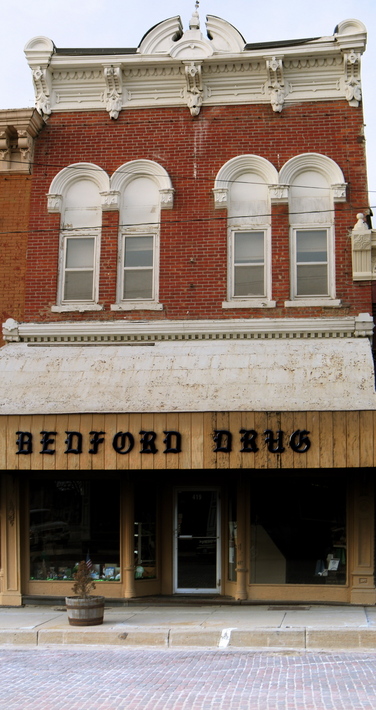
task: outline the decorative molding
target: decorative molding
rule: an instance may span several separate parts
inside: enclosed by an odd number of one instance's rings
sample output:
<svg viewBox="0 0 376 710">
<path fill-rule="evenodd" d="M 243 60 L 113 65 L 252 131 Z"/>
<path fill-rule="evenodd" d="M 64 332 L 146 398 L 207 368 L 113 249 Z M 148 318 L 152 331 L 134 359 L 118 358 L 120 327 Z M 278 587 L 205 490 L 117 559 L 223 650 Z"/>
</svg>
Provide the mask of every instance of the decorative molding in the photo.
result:
<svg viewBox="0 0 376 710">
<path fill-rule="evenodd" d="M 52 180 L 47 197 L 47 206 L 48 212 L 54 213 L 61 212 L 63 208 L 63 198 L 64 194 L 67 190 L 75 181 L 85 179 L 94 182 L 97 186 L 102 197 L 102 209 L 105 210 L 115 209 L 111 204 L 105 201 L 110 199 L 109 182 L 109 178 L 106 172 L 102 168 L 95 164 L 82 162 L 69 165 L 61 170 Z"/>
<path fill-rule="evenodd" d="M 122 97 L 123 91 L 122 74 L 121 65 L 103 65 L 103 73 L 106 84 L 106 95 L 105 97 L 106 109 L 112 119 L 117 119 L 122 108 Z"/>
<path fill-rule="evenodd" d="M 46 68 L 39 66 L 32 71 L 32 75 L 35 93 L 35 107 L 42 117 L 48 117 L 52 112 L 50 96 L 51 92 L 51 79 L 50 74 Z"/>
<path fill-rule="evenodd" d="M 115 190 L 105 191 L 100 193 L 102 200 L 102 211 L 110 211 L 115 210 L 113 211 L 119 210 L 120 204 L 120 192 Z"/>
<path fill-rule="evenodd" d="M 362 99 L 361 78 L 360 80 L 361 74 L 360 70 L 361 64 L 361 54 L 353 50 L 349 53 L 344 53 L 344 63 L 345 85 L 345 96 L 350 106 L 357 107 Z"/>
<path fill-rule="evenodd" d="M 331 186 L 333 202 L 342 202 L 346 201 L 346 183 L 341 169 L 336 162 L 327 156 L 317 153 L 303 153 L 292 158 L 284 164 L 279 173 L 279 181 L 281 184 L 290 185 L 303 170 L 315 170 L 323 175 Z"/>
<path fill-rule="evenodd" d="M 39 114 L 46 119 L 51 114 L 52 108 L 51 102 L 52 84 L 52 78 L 49 66 L 55 50 L 53 42 L 48 38 L 41 36 L 32 39 L 27 43 L 24 49 L 29 65 L 32 71 L 32 77 L 35 94 L 35 106 Z"/>
<path fill-rule="evenodd" d="M 254 172 L 260 175 L 260 179 L 268 185 L 271 184 L 275 187 L 278 183 L 278 174 L 276 169 L 266 158 L 251 154 L 239 155 L 229 160 L 221 167 L 216 176 L 213 190 L 215 206 L 217 208 L 227 208 L 228 204 L 228 195 L 229 185 L 245 172 L 249 171 Z"/>
<path fill-rule="evenodd" d="M 283 72 L 283 62 L 281 58 L 274 57 L 266 60 L 266 65 L 268 77 L 267 87 L 270 97 L 270 101 L 274 112 L 281 112 L 283 107 L 286 94 L 286 91 Z"/>
<path fill-rule="evenodd" d="M 356 214 L 357 221 L 351 233 L 352 257 L 352 277 L 354 281 L 376 280 L 376 230 L 369 229 L 363 213 Z"/>
<path fill-rule="evenodd" d="M 120 194 L 128 182 L 138 177 L 148 177 L 153 179 L 158 186 L 160 195 L 160 202 L 161 209 L 172 209 L 173 203 L 174 189 L 170 178 L 166 170 L 159 164 L 154 161 L 143 159 L 130 161 L 120 166 L 113 174 L 110 180 L 111 194 Z"/>
<path fill-rule="evenodd" d="M 367 36 L 365 27 L 357 19 L 341 22 L 334 35 L 284 46 L 283 57 L 270 45 L 247 45 L 239 32 L 229 23 L 217 17 L 207 16 L 207 37 L 200 32 L 198 13 L 194 13 L 188 30 L 183 33 L 181 18 L 175 17 L 158 24 L 145 35 L 136 51 L 107 55 L 73 51 L 70 55 L 65 51 L 60 53 L 49 39 L 41 37 L 34 38 L 25 47 L 26 58 L 32 71 L 38 111 L 47 117 L 51 111 L 96 110 L 106 109 L 114 119 L 127 107 L 141 108 L 153 106 L 183 106 L 190 102 L 189 108 L 197 111 L 204 101 L 207 106 L 271 103 L 274 111 L 279 113 L 287 103 L 348 99 L 351 106 L 357 106 L 361 98 L 360 71 L 360 57 L 365 50 Z M 192 87 L 186 68 L 191 64 L 202 67 Z"/>
<path fill-rule="evenodd" d="M 21 342 L 33 344 L 52 343 L 106 343 L 202 340 L 235 339 L 260 339 L 332 338 L 372 337 L 373 327 L 372 315 L 360 314 L 356 317 L 322 318 L 271 318 L 187 321 L 182 320 L 132 321 L 103 321 L 40 323 L 19 323 L 9 318 L 3 325 L 3 337 L 8 342 Z"/>
<path fill-rule="evenodd" d="M 195 116 L 199 115 L 203 100 L 203 90 L 201 68 L 201 63 L 191 61 L 188 63 L 184 61 L 185 67 L 186 86 L 187 98 L 187 105 L 190 110 L 191 115 Z"/>
<path fill-rule="evenodd" d="M 13 110 L 0 111 L 0 172 L 10 172 L 31 173 L 34 151 L 34 143 L 36 137 L 45 124 L 41 116 L 37 113 L 36 109 L 17 109 Z"/>
<path fill-rule="evenodd" d="M 289 194 L 289 185 L 280 184 L 282 185 L 276 184 L 269 184 L 269 191 L 271 202 L 272 204 L 282 202 L 288 202 Z"/>
</svg>

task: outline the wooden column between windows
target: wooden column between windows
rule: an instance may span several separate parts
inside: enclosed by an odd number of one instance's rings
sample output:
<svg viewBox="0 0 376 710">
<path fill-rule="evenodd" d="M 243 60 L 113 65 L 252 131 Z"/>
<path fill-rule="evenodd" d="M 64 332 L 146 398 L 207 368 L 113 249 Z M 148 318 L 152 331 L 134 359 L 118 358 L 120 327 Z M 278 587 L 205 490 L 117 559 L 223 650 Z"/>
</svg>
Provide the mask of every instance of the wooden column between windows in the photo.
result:
<svg viewBox="0 0 376 710">
<path fill-rule="evenodd" d="M 1 556 L 0 581 L 0 605 L 18 606 L 22 605 L 20 562 L 20 526 L 19 503 L 19 483 L 17 474 L 8 474 L 4 473 L 1 475 L 0 488 L 0 534 Z"/>
<path fill-rule="evenodd" d="M 121 495 L 121 526 L 122 542 L 121 547 L 123 579 L 123 596 L 127 598 L 135 597 L 134 574 L 135 567 L 134 562 L 134 489 L 133 482 L 127 476 L 122 484 Z"/>
<path fill-rule="evenodd" d="M 247 589 L 247 582 L 249 570 L 247 552 L 247 505 L 248 495 L 247 497 L 248 488 L 242 474 L 239 475 L 237 486 L 237 570 L 236 599 L 240 600 L 244 600 L 248 598 Z"/>
<path fill-rule="evenodd" d="M 351 522 L 349 540 L 351 547 L 349 558 L 350 602 L 358 604 L 375 604 L 376 598 L 374 575 L 374 485 L 371 470 L 362 470 L 355 480 L 350 481 L 350 518 Z"/>
</svg>

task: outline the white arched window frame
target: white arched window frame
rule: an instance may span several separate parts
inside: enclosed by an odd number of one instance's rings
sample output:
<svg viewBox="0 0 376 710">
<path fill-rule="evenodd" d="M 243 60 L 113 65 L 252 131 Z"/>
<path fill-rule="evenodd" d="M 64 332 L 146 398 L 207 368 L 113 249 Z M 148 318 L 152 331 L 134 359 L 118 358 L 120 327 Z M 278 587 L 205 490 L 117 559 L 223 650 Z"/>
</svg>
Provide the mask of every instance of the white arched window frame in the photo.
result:
<svg viewBox="0 0 376 710">
<path fill-rule="evenodd" d="M 174 191 L 167 171 L 156 162 L 144 159 L 129 161 L 117 169 L 111 179 L 111 194 L 116 195 L 120 214 L 119 225 L 117 295 L 116 303 L 111 305 L 111 310 L 163 310 L 163 305 L 159 300 L 160 217 L 161 209 L 172 209 Z"/>
<path fill-rule="evenodd" d="M 279 184 L 285 187 L 285 198 L 288 194 L 290 222 L 290 300 L 285 302 L 285 307 L 304 307 L 325 306 L 340 307 L 341 301 L 336 296 L 335 269 L 335 203 L 346 201 L 346 185 L 343 174 L 336 162 L 324 155 L 313 153 L 308 153 L 293 157 L 282 168 L 279 175 Z"/>
<path fill-rule="evenodd" d="M 102 210 L 109 209 L 109 177 L 99 166 L 89 163 L 77 163 L 66 167 L 58 173 L 52 181 L 48 195 L 48 212 L 53 213 L 60 213 L 59 272 L 58 280 L 57 303 L 51 310 L 55 312 L 86 311 L 102 310 L 102 306 L 98 302 L 100 253 Z"/>
<path fill-rule="evenodd" d="M 227 300 L 221 304 L 223 308 L 270 308 L 276 305 L 272 298 L 271 261 L 271 186 L 275 186 L 278 180 L 278 173 L 272 164 L 262 157 L 250 154 L 235 157 L 224 164 L 217 174 L 213 191 L 216 208 L 227 208 L 227 251 L 228 255 L 227 274 Z"/>
</svg>

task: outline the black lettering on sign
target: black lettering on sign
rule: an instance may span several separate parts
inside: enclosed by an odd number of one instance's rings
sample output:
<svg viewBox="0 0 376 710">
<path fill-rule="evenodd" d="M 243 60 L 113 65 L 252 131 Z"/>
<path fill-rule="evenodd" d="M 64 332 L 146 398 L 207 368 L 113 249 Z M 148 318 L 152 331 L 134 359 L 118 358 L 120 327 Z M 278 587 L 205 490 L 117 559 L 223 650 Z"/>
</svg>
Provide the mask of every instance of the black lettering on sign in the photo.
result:
<svg viewBox="0 0 376 710">
<path fill-rule="evenodd" d="M 221 452 L 228 453 L 232 451 L 232 433 L 226 430 L 215 430 L 213 436 L 214 441 L 216 445 L 213 452 Z"/>
<path fill-rule="evenodd" d="M 117 432 L 113 438 L 113 443 L 112 443 L 114 450 L 118 453 L 123 455 L 130 453 L 134 446 L 134 438 L 132 434 L 128 432 Z"/>
<path fill-rule="evenodd" d="M 31 454 L 33 450 L 32 443 L 32 435 L 30 432 L 18 431 L 16 433 L 18 436 L 16 443 L 18 447 L 16 454 Z"/>
<path fill-rule="evenodd" d="M 72 431 L 66 431 L 67 437 L 65 441 L 66 447 L 67 447 L 64 453 L 81 454 L 82 452 L 82 435 L 80 432 Z"/>
<path fill-rule="evenodd" d="M 165 431 L 163 432 L 166 436 L 163 442 L 166 447 L 163 453 L 167 454 L 168 453 L 172 453 L 177 454 L 181 452 L 181 434 L 176 431 Z M 174 442 L 175 446 L 172 446 Z"/>
<path fill-rule="evenodd" d="M 42 446 L 40 453 L 43 454 L 48 454 L 52 455 L 55 454 L 55 448 L 51 449 L 48 447 L 56 442 L 54 438 L 58 432 L 52 431 L 42 431 L 40 433 L 42 437 L 40 442 Z"/>
<path fill-rule="evenodd" d="M 140 442 L 142 446 L 140 453 L 145 454 L 154 454 L 158 451 L 155 444 L 155 440 L 158 435 L 153 431 L 145 431 L 141 430 L 140 432 L 141 438 Z"/>
</svg>

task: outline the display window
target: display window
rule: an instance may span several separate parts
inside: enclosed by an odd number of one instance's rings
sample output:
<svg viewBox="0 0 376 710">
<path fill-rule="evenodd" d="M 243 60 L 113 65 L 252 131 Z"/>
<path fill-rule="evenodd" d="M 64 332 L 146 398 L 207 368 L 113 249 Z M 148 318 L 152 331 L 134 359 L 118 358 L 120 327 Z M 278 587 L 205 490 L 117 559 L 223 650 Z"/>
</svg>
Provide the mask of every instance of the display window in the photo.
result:
<svg viewBox="0 0 376 710">
<path fill-rule="evenodd" d="M 109 480 L 44 480 L 30 480 L 30 509 L 29 528 L 30 550 L 30 580 L 60 581 L 73 579 L 78 563 L 84 559 L 91 570 L 91 577 L 97 581 L 120 581 L 120 501 L 119 481 Z"/>
<path fill-rule="evenodd" d="M 285 477 L 281 479 L 266 477 L 252 481 L 251 498 L 251 584 L 327 584 L 342 585 L 346 584 L 347 551 L 346 546 L 346 485 L 334 478 L 304 477 Z"/>
<path fill-rule="evenodd" d="M 157 503 L 156 490 L 152 487 L 147 488 L 137 486 L 135 490 L 135 506 L 134 529 L 134 549 L 135 579 L 139 580 L 156 578 L 156 515 Z"/>
</svg>

